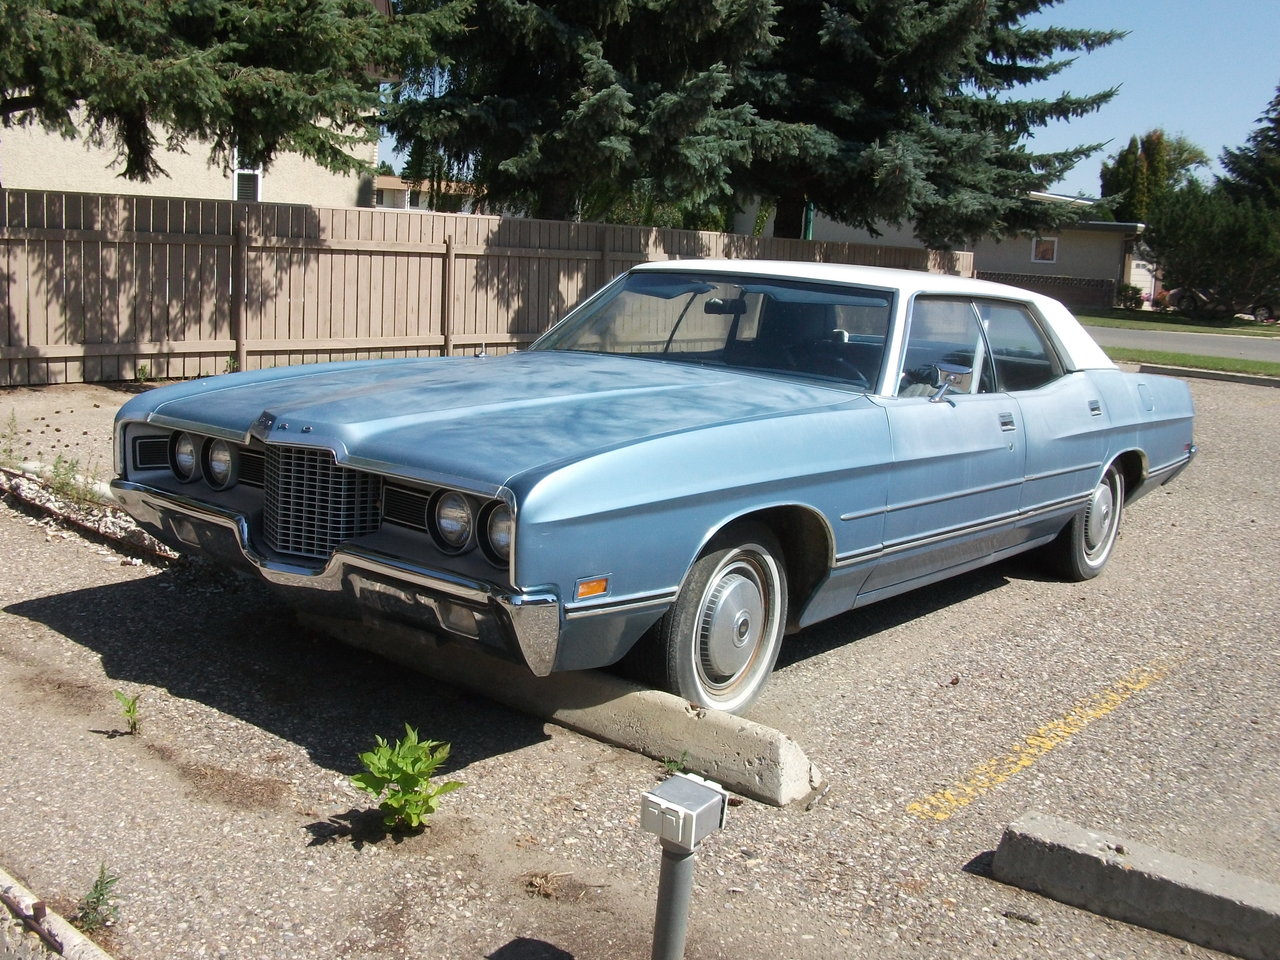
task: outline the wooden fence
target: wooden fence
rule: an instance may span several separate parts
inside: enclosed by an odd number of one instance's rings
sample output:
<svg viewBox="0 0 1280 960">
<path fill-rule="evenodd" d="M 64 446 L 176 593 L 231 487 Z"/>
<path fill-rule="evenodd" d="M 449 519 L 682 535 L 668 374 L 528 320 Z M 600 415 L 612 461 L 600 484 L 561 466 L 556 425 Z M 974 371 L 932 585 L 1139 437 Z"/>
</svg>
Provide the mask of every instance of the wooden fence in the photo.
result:
<svg viewBox="0 0 1280 960">
<path fill-rule="evenodd" d="M 0 189 L 0 385 L 186 377 L 306 362 L 379 356 L 426 356 L 478 351 L 503 354 L 531 341 L 584 297 L 630 265 L 650 260 L 696 257 L 754 258 L 859 263 L 970 275 L 972 256 L 900 247 L 790 241 L 723 234 L 463 215 Z"/>
</svg>

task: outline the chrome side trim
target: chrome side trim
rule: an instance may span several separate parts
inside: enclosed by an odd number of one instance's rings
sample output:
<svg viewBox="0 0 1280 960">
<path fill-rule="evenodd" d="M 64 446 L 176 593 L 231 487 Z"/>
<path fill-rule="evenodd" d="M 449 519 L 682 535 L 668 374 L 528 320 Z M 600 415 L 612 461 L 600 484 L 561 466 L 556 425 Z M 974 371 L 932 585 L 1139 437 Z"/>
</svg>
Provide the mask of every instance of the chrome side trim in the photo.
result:
<svg viewBox="0 0 1280 960">
<path fill-rule="evenodd" d="M 842 569 L 862 563 L 875 561 L 919 547 L 931 546 L 974 534 L 979 534 L 1005 526 L 1022 524 L 1048 514 L 1077 509 L 1088 502 L 1088 495 L 1079 495 L 1050 502 L 975 524 L 953 528 L 925 536 L 889 542 L 840 555 L 836 558 L 835 569 Z"/>
<path fill-rule="evenodd" d="M 673 590 L 657 594 L 616 600 L 612 602 L 574 608 L 566 608 L 565 616 L 567 620 L 585 619 L 605 615 L 636 612 L 651 608 L 669 606 L 676 601 L 677 591 Z"/>
<path fill-rule="evenodd" d="M 280 585 L 341 592 L 349 569 L 358 569 L 481 606 L 495 605 L 506 618 L 512 634 L 530 670 L 539 677 L 552 673 L 558 650 L 561 612 L 559 598 L 551 587 L 509 592 L 495 585 L 435 569 L 425 569 L 403 559 L 387 556 L 357 545 L 341 545 L 323 567 L 309 567 L 268 558 L 253 548 L 244 516 L 185 497 L 117 478 L 110 483 L 114 497 L 129 513 L 157 524 L 164 515 L 189 517 L 195 521 L 224 527 L 232 532 L 246 561 L 266 580 Z"/>
</svg>

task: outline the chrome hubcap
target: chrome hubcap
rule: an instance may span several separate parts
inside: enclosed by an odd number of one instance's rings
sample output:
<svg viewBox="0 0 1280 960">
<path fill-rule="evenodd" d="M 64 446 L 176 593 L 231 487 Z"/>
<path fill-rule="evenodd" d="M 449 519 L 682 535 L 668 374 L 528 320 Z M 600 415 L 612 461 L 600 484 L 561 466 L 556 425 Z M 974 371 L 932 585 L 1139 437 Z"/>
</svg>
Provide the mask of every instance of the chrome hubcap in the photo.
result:
<svg viewBox="0 0 1280 960">
<path fill-rule="evenodd" d="M 1091 553 L 1106 546 L 1109 540 L 1115 510 L 1115 496 L 1111 484 L 1105 480 L 1094 491 L 1089 507 L 1085 529 L 1087 541 L 1087 548 Z"/>
<path fill-rule="evenodd" d="M 746 668 L 759 647 L 767 621 L 765 599 L 759 583 L 741 563 L 725 570 L 708 592 L 699 627 L 699 652 L 703 672 L 711 683 L 722 683 L 729 681 Z"/>
</svg>

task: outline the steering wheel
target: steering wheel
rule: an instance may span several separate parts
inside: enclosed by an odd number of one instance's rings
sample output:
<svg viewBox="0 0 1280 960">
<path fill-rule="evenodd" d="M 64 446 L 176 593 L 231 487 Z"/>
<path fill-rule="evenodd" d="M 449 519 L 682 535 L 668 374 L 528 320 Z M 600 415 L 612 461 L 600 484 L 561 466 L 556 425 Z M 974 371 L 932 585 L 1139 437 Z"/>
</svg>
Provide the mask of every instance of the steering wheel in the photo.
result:
<svg viewBox="0 0 1280 960">
<path fill-rule="evenodd" d="M 796 370 L 848 381 L 863 387 L 868 387 L 870 382 L 863 372 L 839 351 L 839 342 L 826 338 L 818 338 L 802 343 L 796 352 Z"/>
</svg>

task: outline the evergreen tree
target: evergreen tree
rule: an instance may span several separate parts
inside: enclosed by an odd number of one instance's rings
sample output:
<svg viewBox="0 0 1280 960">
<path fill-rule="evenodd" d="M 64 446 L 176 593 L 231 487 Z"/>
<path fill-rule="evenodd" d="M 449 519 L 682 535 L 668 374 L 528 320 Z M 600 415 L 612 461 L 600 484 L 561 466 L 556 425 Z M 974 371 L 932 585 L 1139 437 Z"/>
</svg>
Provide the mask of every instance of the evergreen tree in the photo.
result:
<svg viewBox="0 0 1280 960">
<path fill-rule="evenodd" d="M 1023 143 L 1039 126 L 1091 113 L 1115 92 L 1020 101 L 1009 94 L 1020 87 L 1056 75 L 1073 61 L 1059 55 L 1089 52 L 1123 35 L 1105 31 L 1028 28 L 1021 21 L 1058 0 L 788 0 L 778 8 L 777 45 L 749 74 L 746 98 L 760 113 L 753 161 L 737 182 L 744 193 L 777 201 L 776 235 L 798 236 L 802 212 L 808 203 L 837 221 L 874 229 L 878 223 L 914 223 L 917 237 L 933 246 L 951 246 L 979 236 L 1046 229 L 1076 214 L 1070 207 L 1033 201 L 1028 193 L 1045 188 L 1098 146 L 1035 154 Z"/>
<path fill-rule="evenodd" d="M 143 181 L 163 172 L 155 158 L 161 142 L 177 150 L 193 139 L 211 143 L 211 162 L 267 167 L 278 152 L 294 152 L 336 171 L 362 170 L 367 163 L 350 155 L 354 146 L 375 141 L 380 104 L 379 75 L 405 60 L 431 58 L 433 40 L 457 24 L 458 3 L 426 3 L 421 10 L 388 17 L 369 0 L 190 0 L 170 3 L 151 0 L 0 0 L 0 128 L 38 124 L 69 137 L 79 136 L 116 148 L 124 177 Z"/>
<path fill-rule="evenodd" d="M 451 171 L 468 174 L 489 204 L 552 219 L 597 216 L 641 189 L 657 203 L 682 202 L 698 208 L 726 194 L 729 169 L 749 158 L 752 117 L 750 107 L 728 96 L 745 58 L 769 44 L 770 0 L 540 0 L 476 0 L 463 31 L 442 45 L 445 61 L 417 60 L 406 64 L 403 84 L 386 119 L 401 150 L 426 149 L 440 154 Z"/>
<path fill-rule="evenodd" d="M 1206 188 L 1194 180 L 1165 196 L 1155 207 L 1143 238 L 1163 272 L 1166 287 L 1192 287 L 1210 292 L 1216 305 L 1233 312 L 1251 305 L 1261 294 L 1280 290 L 1280 218 L 1275 207 L 1249 196 L 1234 196 L 1231 186 L 1224 182 Z"/>
<path fill-rule="evenodd" d="M 1255 198 L 1280 212 L 1280 86 L 1276 94 L 1258 121 L 1260 125 L 1248 138 L 1245 145 L 1238 149 L 1224 151 L 1221 160 L 1222 166 L 1227 175 L 1228 188 L 1235 196 Z"/>
<path fill-rule="evenodd" d="M 1208 156 L 1201 150 L 1181 137 L 1168 138 L 1161 129 L 1153 129 L 1140 138 L 1133 136 L 1125 148 L 1102 165 L 1100 176 L 1102 196 L 1119 221 L 1146 223 L 1154 209 L 1169 192 L 1187 183 L 1194 168 L 1208 165 Z"/>
</svg>

